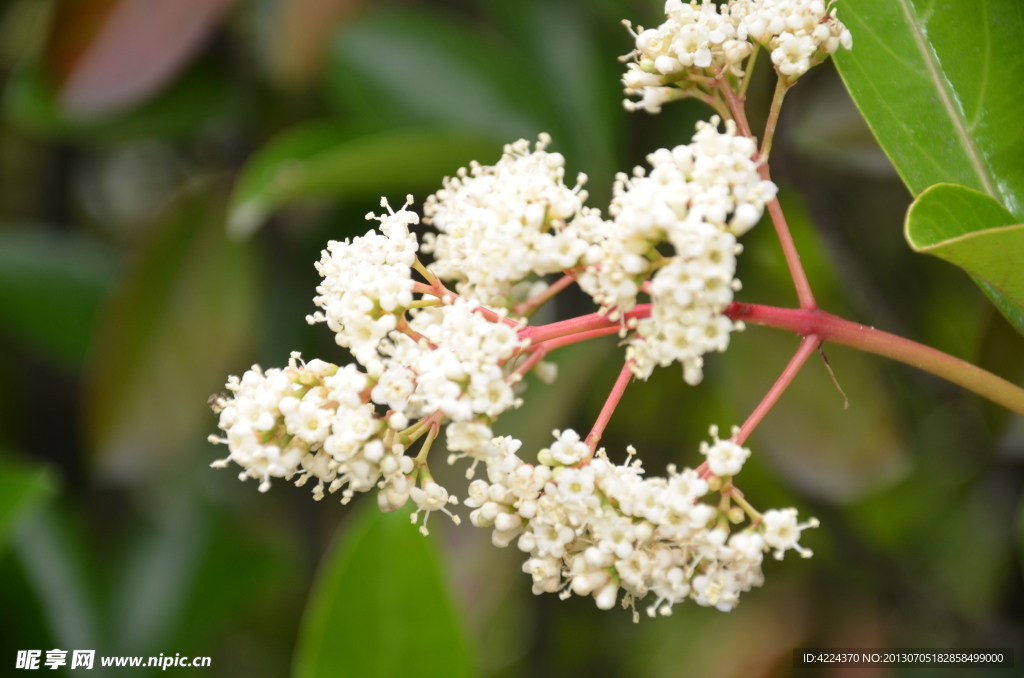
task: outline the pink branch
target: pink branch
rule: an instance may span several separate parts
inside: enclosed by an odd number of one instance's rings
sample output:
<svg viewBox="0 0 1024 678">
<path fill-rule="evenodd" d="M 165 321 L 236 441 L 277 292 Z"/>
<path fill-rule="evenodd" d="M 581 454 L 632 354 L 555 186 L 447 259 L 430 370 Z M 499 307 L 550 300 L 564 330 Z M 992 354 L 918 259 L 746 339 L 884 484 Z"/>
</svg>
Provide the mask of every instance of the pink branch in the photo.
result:
<svg viewBox="0 0 1024 678">
<path fill-rule="evenodd" d="M 518 333 L 521 338 L 528 338 L 537 343 L 564 336 L 596 329 L 613 327 L 620 328 L 624 325 L 618 321 L 609 321 L 606 314 L 595 313 L 545 325 L 526 327 Z M 644 318 L 649 316 L 651 304 L 640 304 L 624 315 L 624 321 L 636 318 Z"/>
<path fill-rule="evenodd" d="M 618 333 L 620 329 L 618 325 L 608 327 L 604 327 L 570 334 L 536 344 L 532 345 L 525 350 L 528 351 L 544 350 L 548 352 L 565 346 L 600 337 Z"/>
<path fill-rule="evenodd" d="M 533 353 L 529 354 L 529 358 L 520 366 L 513 371 L 509 376 L 516 375 L 523 377 L 539 363 L 544 358 L 548 351 L 548 349 L 543 346 L 539 346 Z"/>
<path fill-rule="evenodd" d="M 461 298 L 459 295 L 448 290 L 440 282 L 435 286 L 428 285 L 414 280 L 413 287 L 413 292 L 430 295 L 439 299 L 443 302 L 447 299 L 449 304 Z M 473 310 L 481 314 L 488 320 L 495 323 L 501 322 L 510 326 L 518 328 L 520 323 L 512 319 L 501 316 L 492 310 L 478 304 Z"/>
<path fill-rule="evenodd" d="M 809 335 L 803 339 L 798 349 L 776 382 L 740 428 L 732 440 L 741 446 L 756 427 L 772 408 L 791 383 L 807 360 L 820 345 L 820 338 L 816 335 Z"/>
<path fill-rule="evenodd" d="M 629 382 L 633 375 L 631 369 L 631 361 L 626 361 L 623 366 L 617 379 L 599 415 L 585 441 L 589 447 L 592 456 L 615 409 L 620 401 Z"/>
<path fill-rule="evenodd" d="M 768 203 L 768 209 L 780 242 L 798 297 L 801 308 L 811 310 L 818 308 L 802 264 L 777 197 Z M 720 86 L 736 122 L 739 133 L 756 140 L 752 133 L 746 117 L 743 101 L 733 92 L 727 81 L 723 79 Z M 768 123 L 770 127 L 766 131 L 766 139 L 770 149 L 770 140 L 773 136 L 778 113 L 776 102 L 779 106 L 785 93 L 784 87 L 779 95 L 779 89 L 773 99 L 773 110 Z M 758 169 L 763 180 L 770 180 L 770 172 L 767 163 L 762 163 Z"/>
<path fill-rule="evenodd" d="M 571 274 L 566 274 L 561 278 L 539 294 L 512 307 L 515 314 L 522 316 L 541 306 L 574 282 L 575 278 Z"/>
<path fill-rule="evenodd" d="M 797 250 L 784 215 L 781 205 L 776 196 L 768 204 L 768 210 L 771 217 L 793 281 L 801 308 L 808 310 L 815 310 L 817 306 L 809 281 L 804 270 Z M 768 165 L 761 165 L 758 170 L 764 180 L 771 180 Z"/>
<path fill-rule="evenodd" d="M 817 309 L 791 309 L 734 302 L 723 313 L 734 320 L 788 330 L 802 336 L 817 335 L 822 342 L 842 344 L 899 361 L 936 375 L 985 397 L 1013 412 L 1024 415 L 1024 390 L 999 377 L 971 364 L 932 348 L 895 335 L 846 320 Z M 605 329 L 607 334 L 618 331 L 621 323 L 611 321 L 604 315 L 596 313 L 564 321 L 526 328 L 520 332 L 520 336 L 529 337 L 537 344 L 555 339 L 565 339 L 556 345 L 565 345 L 580 340 L 570 335 L 594 332 L 593 336 L 601 336 L 596 330 Z M 651 310 L 651 304 L 640 304 L 626 315 L 627 319 L 649 317 Z"/>
<path fill-rule="evenodd" d="M 726 311 L 726 315 L 735 320 L 789 330 L 803 336 L 818 335 L 822 342 L 837 343 L 890 358 L 936 375 L 976 393 L 1016 413 L 1024 415 L 1024 390 L 999 377 L 971 364 L 937 350 L 902 337 L 846 320 L 820 310 L 788 309 L 734 302 Z"/>
</svg>

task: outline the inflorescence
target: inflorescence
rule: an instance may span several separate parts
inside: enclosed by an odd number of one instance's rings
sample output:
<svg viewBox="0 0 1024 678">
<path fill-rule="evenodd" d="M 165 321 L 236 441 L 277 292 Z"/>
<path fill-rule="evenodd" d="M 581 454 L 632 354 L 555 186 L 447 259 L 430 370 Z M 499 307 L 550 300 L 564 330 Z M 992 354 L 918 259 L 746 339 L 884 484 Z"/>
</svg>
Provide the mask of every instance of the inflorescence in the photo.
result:
<svg viewBox="0 0 1024 678">
<path fill-rule="evenodd" d="M 626 21 L 635 38 L 637 48 L 623 59 L 629 61 L 623 80 L 627 95 L 640 97 L 638 101 L 627 99 L 624 103 L 627 109 L 658 113 L 665 103 L 687 97 L 704 99 L 709 92 L 708 84 L 726 74 L 743 77 L 745 61 L 763 47 L 768 50 L 779 77 L 791 83 L 842 47 L 852 49 L 851 32 L 838 20 L 836 10 L 822 0 L 732 0 L 719 6 L 709 0 L 687 2 L 667 0 L 665 5 L 666 21 L 654 29 L 634 28 Z"/>
<path fill-rule="evenodd" d="M 528 555 L 522 569 L 533 577 L 533 591 L 593 596 L 599 608 L 628 607 L 652 594 L 646 610 L 652 617 L 687 599 L 726 611 L 738 604 L 739 594 L 762 583 L 762 555 L 793 550 L 810 557 L 798 537 L 817 521 L 798 522 L 796 509 L 757 511 L 732 483 L 750 454 L 734 435 L 701 445 L 705 461 L 695 469 L 668 468 L 667 477 L 647 477 L 631 446 L 623 464 L 615 464 L 597 443 L 607 417 L 584 440 L 573 430 L 554 431 L 556 440 L 530 463 L 520 456 L 521 441 L 492 433 L 499 415 L 521 404 L 522 379 L 531 370 L 547 383 L 555 377 L 554 365 L 542 361 L 548 351 L 592 336 L 587 328 L 554 332 L 528 324 L 532 312 L 571 282 L 591 296 L 612 332 L 618 331 L 626 344 L 625 365 L 607 416 L 630 377 L 647 379 L 656 367 L 679 363 L 688 384 L 701 381 L 704 354 L 727 349 L 731 332 L 743 327 L 723 314 L 740 285 L 735 276 L 738 239 L 757 223 L 778 189 L 759 173 L 758 146 L 731 121 L 699 123 L 691 143 L 649 154 L 650 168 L 617 175 L 608 216 L 586 205 L 585 174 L 567 186 L 562 154 L 546 151 L 551 139 L 543 134 L 533 148 L 523 139 L 507 146 L 496 165 L 463 168 L 423 204 L 424 223 L 433 228 L 419 241 L 413 230 L 421 221 L 408 200 L 400 209 L 366 216 L 380 224 L 362 236 L 328 244 L 316 266 L 321 277 L 308 323 L 325 323 L 355 362 L 342 366 L 293 354 L 284 369 L 256 367 L 227 381 L 228 394 L 215 399 L 222 434 L 209 438 L 230 450 L 214 467 L 235 463 L 266 492 L 275 478 L 312 485 L 315 500 L 340 491 L 343 503 L 376 487 L 380 510 L 393 512 L 412 501 L 424 535 L 429 514 L 441 510 L 458 523 L 457 498 L 432 478 L 428 457 L 443 429 L 449 464 L 468 457 L 470 480 L 483 463 L 486 479 L 472 480 L 466 501 L 473 525 L 490 528 L 495 546 L 515 545 Z M 744 60 L 765 44 L 782 78 L 795 78 L 849 40 L 849 34 L 820 0 L 734 0 L 720 7 L 668 0 L 664 25 L 636 34 L 637 46 L 624 81 L 642 102 L 626 106 L 656 112 L 666 100 L 720 86 L 705 78 L 742 77 Z M 549 286 L 548 274 L 563 274 Z"/>
</svg>

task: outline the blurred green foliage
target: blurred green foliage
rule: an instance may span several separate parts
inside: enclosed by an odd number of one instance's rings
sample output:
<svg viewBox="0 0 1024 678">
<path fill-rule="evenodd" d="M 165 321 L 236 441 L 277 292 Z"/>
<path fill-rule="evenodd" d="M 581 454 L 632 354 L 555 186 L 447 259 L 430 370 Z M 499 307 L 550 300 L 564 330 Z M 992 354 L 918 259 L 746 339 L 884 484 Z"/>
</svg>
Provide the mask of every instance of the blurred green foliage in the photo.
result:
<svg viewBox="0 0 1024 678">
<path fill-rule="evenodd" d="M 756 506 L 794 505 L 823 523 L 804 537 L 815 558 L 765 563 L 767 582 L 730 614 L 682 604 L 671 618 L 632 623 L 627 611 L 599 612 L 589 600 L 531 596 L 517 549 L 495 550 L 486 531 L 431 521 L 432 538 L 423 541 L 402 515 L 382 516 L 367 496 L 350 509 L 280 483 L 266 496 L 207 466 L 219 453 L 204 440 L 216 428 L 205 399 L 248 364 L 280 365 L 292 350 L 338 362 L 346 360 L 325 329 L 305 325 L 318 277 L 312 265 L 326 241 L 361 234 L 382 193 L 396 206 L 411 192 L 419 202 L 467 160 L 494 161 L 502 143 L 548 131 L 573 172 L 587 172 L 592 206 L 606 206 L 613 172 L 628 170 L 653 149 L 685 142 L 709 111 L 687 101 L 654 117 L 622 111 L 618 56 L 631 48 L 620 19 L 655 24 L 661 3 L 620 0 L 410 0 L 382 5 L 351 0 L 249 0 L 208 21 L 204 40 L 140 102 L 87 116 L 68 109 L 63 89 L 83 54 L 97 48 L 116 0 L 5 0 L 0 3 L 0 71 L 4 80 L 0 143 L 0 467 L 0 662 L 12 662 L 17 649 L 96 649 L 99 655 L 178 653 L 213 657 L 205 676 L 474 675 L 487 676 L 792 676 L 791 649 L 797 645 L 903 647 L 1024 646 L 1024 421 L 912 369 L 832 346 L 823 348 L 842 394 L 821 360 L 813 360 L 755 434 L 741 486 Z M 911 22 L 925 3 L 839 0 L 839 13 L 854 32 L 856 46 L 837 63 L 854 100 L 830 63 L 806 75 L 788 96 L 773 153 L 773 170 L 803 261 L 823 308 L 928 343 L 1020 383 L 1024 380 L 1024 340 L 963 274 L 945 262 L 913 253 L 902 236 L 910 196 L 941 180 L 985 190 L 968 157 L 974 143 L 1006 209 L 1019 217 L 1019 122 L 1021 50 L 1005 23 L 948 3 L 928 15 L 928 51 L 922 53 Z M 769 328 L 749 328 L 722 356 L 709 356 L 704 384 L 689 388 L 673 367 L 629 387 L 604 439 L 616 461 L 634 443 L 652 474 L 669 462 L 694 466 L 709 423 L 739 424 L 773 382 L 798 340 Z M 529 379 L 525 406 L 502 417 L 498 428 L 537 450 L 555 427 L 589 428 L 619 370 L 621 350 L 612 338 L 555 352 L 561 378 L 551 387 Z M 796 299 L 772 228 L 764 223 L 744 238 L 743 301 L 793 306 Z M 966 139 L 927 74 L 929 53 L 944 71 L 953 100 L 969 102 Z M 774 80 L 762 58 L 749 91 L 750 122 L 763 125 Z M 590 311 L 589 301 L 570 290 L 538 322 Z M 72 10 L 90 18 L 75 37 L 57 28 Z M 439 481 L 461 488 L 462 467 L 436 470 Z M 388 660 L 372 669 L 363 660 L 372 653 Z M 892 49 L 904 56 L 907 68 L 892 67 Z M 977 87 L 978 71 L 1001 86 Z"/>
</svg>

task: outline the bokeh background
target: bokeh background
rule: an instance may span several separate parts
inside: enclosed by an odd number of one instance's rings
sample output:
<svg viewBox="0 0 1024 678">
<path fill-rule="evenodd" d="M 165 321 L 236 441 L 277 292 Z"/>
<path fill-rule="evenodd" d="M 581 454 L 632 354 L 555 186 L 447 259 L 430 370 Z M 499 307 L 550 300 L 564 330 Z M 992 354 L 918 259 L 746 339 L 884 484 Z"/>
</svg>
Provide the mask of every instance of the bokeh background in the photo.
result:
<svg viewBox="0 0 1024 678">
<path fill-rule="evenodd" d="M 211 655 L 211 669 L 170 669 L 182 675 L 287 677 L 318 566 L 371 496 L 348 508 L 279 481 L 266 495 L 207 465 L 224 452 L 205 442 L 216 426 L 206 399 L 251 363 L 282 365 L 290 352 L 346 362 L 326 328 L 305 325 L 318 275 L 312 265 L 326 241 L 361 234 L 382 193 L 398 204 L 410 192 L 420 201 L 469 159 L 496 161 L 502 143 L 548 131 L 573 173 L 588 172 L 592 206 L 606 207 L 614 172 L 630 169 L 654 149 L 686 142 L 710 111 L 690 102 L 671 104 L 660 117 L 622 111 L 617 57 L 632 46 L 620 20 L 657 24 L 660 2 L 635 0 L 150 0 L 3 0 L 0 8 L 0 566 L 0 674 L 11 675 L 17 649 L 94 648 L 101 654 Z M 803 538 L 816 557 L 765 563 L 767 586 L 747 594 L 732 614 L 681 604 L 672 617 L 633 624 L 627 611 L 600 612 L 589 599 L 532 596 L 518 550 L 494 550 L 485 531 L 432 521 L 434 545 L 478 675 L 504 677 L 1020 675 L 1012 671 L 793 670 L 793 647 L 1014 647 L 1024 662 L 1021 512 L 1024 421 L 926 374 L 841 347 L 825 346 L 841 394 L 822 361 L 814 358 L 752 438 L 753 456 L 738 483 L 757 507 L 795 506 L 823 523 Z M 824 309 L 928 343 L 1019 383 L 1024 379 L 1024 343 L 959 269 L 911 252 L 901 236 L 908 195 L 829 63 L 803 78 L 786 100 L 772 166 L 813 286 Z M 797 346 L 797 338 L 773 329 L 752 328 L 736 336 L 727 354 L 709 357 L 704 384 L 688 388 L 673 367 L 629 388 L 604 440 L 614 456 L 633 443 L 651 471 L 671 462 L 694 466 L 709 424 L 738 425 L 766 391 Z M 538 450 L 557 426 L 588 430 L 620 368 L 621 350 L 610 340 L 564 349 L 554 357 L 562 373 L 553 387 L 531 382 L 523 408 L 502 418 L 499 428 Z M 788 306 L 796 301 L 771 225 L 763 224 L 744 238 L 741 300 Z M 762 127 L 775 77 L 762 58 L 748 98 L 752 125 Z M 590 311 L 583 296 L 569 291 L 547 312 L 547 320 Z M 344 651 L 374 632 L 357 625 L 338 638 L 337 676 L 347 676 Z M 461 470 L 440 470 L 462 494 Z"/>
</svg>

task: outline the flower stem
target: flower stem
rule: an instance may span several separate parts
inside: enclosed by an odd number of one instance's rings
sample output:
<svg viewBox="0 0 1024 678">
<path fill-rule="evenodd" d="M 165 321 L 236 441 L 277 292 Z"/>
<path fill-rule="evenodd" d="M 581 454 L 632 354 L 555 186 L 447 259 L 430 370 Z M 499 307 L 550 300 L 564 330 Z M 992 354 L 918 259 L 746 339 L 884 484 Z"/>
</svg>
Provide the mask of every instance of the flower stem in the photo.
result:
<svg viewBox="0 0 1024 678">
<path fill-rule="evenodd" d="M 566 274 L 542 292 L 518 304 L 513 307 L 513 312 L 520 316 L 528 316 L 531 314 L 552 298 L 574 282 L 575 279 L 570 275 Z"/>
<path fill-rule="evenodd" d="M 807 310 L 813 310 L 817 308 L 816 302 L 797 250 L 780 204 L 777 197 L 771 200 L 767 206 L 788 266 L 798 297 L 800 308 Z M 768 165 L 761 165 L 759 169 L 762 179 L 771 180 Z"/>
<path fill-rule="evenodd" d="M 739 96 L 733 90 L 725 74 L 719 74 L 720 83 L 718 89 L 722 93 L 735 121 L 740 134 L 747 137 L 754 138 L 745 113 L 744 103 L 743 98 Z"/>
<path fill-rule="evenodd" d="M 846 320 L 817 309 L 793 309 L 734 302 L 724 312 L 730 319 L 788 330 L 805 337 L 817 334 L 821 342 L 842 344 L 902 362 L 955 383 L 1018 414 L 1024 415 L 1024 389 L 976 366 L 932 348 L 889 333 Z M 536 343 L 549 342 L 557 337 L 559 346 L 602 335 L 598 330 L 604 329 L 607 335 L 621 328 L 620 322 L 609 320 L 606 315 L 595 313 L 564 321 L 526 328 L 519 334 L 528 336 Z M 651 304 L 639 304 L 626 315 L 627 319 L 649 317 Z"/>
<path fill-rule="evenodd" d="M 766 164 L 768 159 L 779 117 L 779 115 L 784 98 L 791 85 L 780 77 L 777 82 L 771 105 L 760 152 L 760 161 Z"/>
<path fill-rule="evenodd" d="M 772 408 L 791 383 L 807 360 L 819 346 L 821 342 L 817 335 L 812 334 L 803 339 L 798 349 L 776 382 L 733 437 L 734 443 L 742 445 L 756 427 Z"/>
<path fill-rule="evenodd" d="M 526 361 L 512 372 L 509 377 L 515 375 L 520 378 L 524 377 L 531 370 L 544 358 L 549 349 L 542 345 L 535 348 Z"/>
<path fill-rule="evenodd" d="M 427 267 L 423 265 L 417 257 L 414 261 L 413 268 L 423 276 L 432 287 L 444 287 L 440 281 Z"/>
<path fill-rule="evenodd" d="M 902 337 L 846 320 L 820 310 L 790 309 L 734 302 L 725 312 L 729 317 L 749 323 L 787 329 L 803 336 L 817 335 L 822 342 L 837 343 L 880 355 L 913 366 L 957 384 L 1018 414 L 1024 415 L 1024 389 L 976 366 L 937 350 Z"/>
<path fill-rule="evenodd" d="M 438 347 L 421 334 L 410 328 L 403 315 L 398 321 L 396 325 L 396 329 L 410 338 L 418 344 L 424 343 L 433 350 Z"/>
<path fill-rule="evenodd" d="M 730 485 L 724 493 L 732 499 L 735 503 L 741 507 L 755 525 L 762 519 L 762 514 L 755 509 L 744 497 L 743 493 L 739 489 L 734 486 Z"/>
<path fill-rule="evenodd" d="M 431 423 L 427 437 L 420 451 L 415 458 L 416 464 L 422 467 L 426 466 L 428 456 L 433 443 L 437 436 L 440 428 L 439 421 Z M 428 470 L 426 477 L 430 478 Z"/>
<path fill-rule="evenodd" d="M 743 79 L 742 80 L 738 94 L 739 99 L 744 100 L 751 80 L 754 69 L 761 47 L 760 43 L 755 43 L 751 54 L 747 62 Z"/>
<path fill-rule="evenodd" d="M 617 324 L 607 327 L 602 327 L 585 331 L 569 333 L 554 339 L 550 339 L 541 343 L 532 345 L 525 350 L 529 351 L 537 351 L 542 350 L 546 352 L 552 351 L 558 348 L 588 340 L 618 333 L 621 329 Z"/>
<path fill-rule="evenodd" d="M 608 320 L 607 314 L 594 313 L 544 325 L 530 326 L 520 330 L 519 336 L 524 339 L 528 338 L 536 345 L 554 339 L 595 330 L 603 329 L 607 330 L 613 328 L 617 331 L 625 325 L 617 321 Z M 648 317 L 650 313 L 650 304 L 640 304 L 624 315 L 624 320 Z M 612 332 L 606 332 L 592 336 L 603 336 Z"/>
<path fill-rule="evenodd" d="M 589 447 L 592 455 L 596 448 L 610 419 L 622 397 L 627 386 L 632 377 L 631 362 L 627 360 L 624 364 L 616 381 L 599 415 L 585 441 Z"/>
<path fill-rule="evenodd" d="M 430 295 L 435 297 L 443 303 L 452 303 L 461 298 L 459 295 L 446 289 L 440 281 L 435 285 L 431 286 L 414 280 L 412 292 Z M 501 322 L 510 326 L 518 328 L 520 323 L 512 319 L 501 315 L 481 305 L 476 305 L 473 310 L 479 313 L 488 320 L 495 323 Z"/>
<path fill-rule="evenodd" d="M 816 309 L 817 305 L 783 212 L 777 198 L 773 198 L 768 204 L 768 209 L 785 257 L 798 297 L 801 308 L 811 310 Z M 735 119 L 739 133 L 756 140 L 752 134 L 742 101 L 724 81 L 720 89 L 724 94 Z M 766 135 L 774 136 L 775 124 L 785 91 L 788 87 L 780 80 L 772 105 L 775 121 L 770 117 Z M 769 166 L 763 160 L 758 169 L 759 173 L 764 180 L 771 180 Z M 766 138 L 769 149 L 771 142 Z"/>
</svg>

